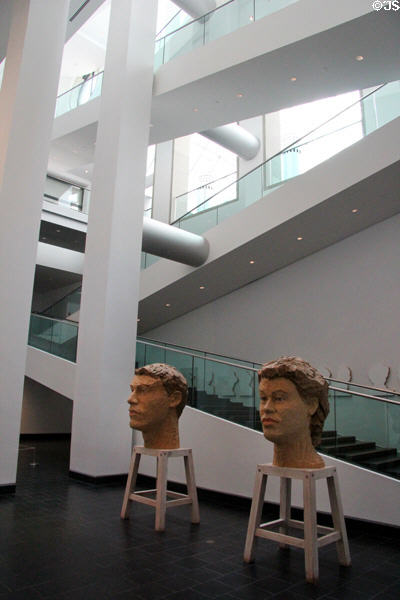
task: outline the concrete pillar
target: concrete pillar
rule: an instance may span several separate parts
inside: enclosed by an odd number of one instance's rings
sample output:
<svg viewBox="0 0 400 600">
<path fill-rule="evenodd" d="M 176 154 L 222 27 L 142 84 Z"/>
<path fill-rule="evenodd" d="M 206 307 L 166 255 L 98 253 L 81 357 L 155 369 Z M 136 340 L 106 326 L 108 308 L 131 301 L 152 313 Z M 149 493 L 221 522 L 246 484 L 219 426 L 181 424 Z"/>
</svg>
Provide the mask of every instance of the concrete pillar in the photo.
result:
<svg viewBox="0 0 400 600">
<path fill-rule="evenodd" d="M 70 469 L 72 473 L 94 480 L 99 477 L 110 476 L 127 472 L 130 459 L 131 430 L 129 426 L 127 398 L 134 367 L 145 181 L 153 76 L 153 60 L 157 5 L 156 0 L 112 0 L 110 22 L 94 166 L 83 279 L 77 358 L 77 368 L 72 429 Z"/>
<path fill-rule="evenodd" d="M 153 192 L 152 218 L 168 224 L 170 220 L 172 188 L 173 149 L 175 144 L 172 140 L 160 143 L 156 147 Z"/>
<path fill-rule="evenodd" d="M 10 28 L 5 71 L 0 96 L 0 338 L 0 484 L 5 491 L 15 486 L 27 340 L 36 256 L 45 179 L 60 68 L 65 37 L 69 0 L 42 2 L 35 0 L 19 0 L 12 3 L 12 19 Z"/>
</svg>

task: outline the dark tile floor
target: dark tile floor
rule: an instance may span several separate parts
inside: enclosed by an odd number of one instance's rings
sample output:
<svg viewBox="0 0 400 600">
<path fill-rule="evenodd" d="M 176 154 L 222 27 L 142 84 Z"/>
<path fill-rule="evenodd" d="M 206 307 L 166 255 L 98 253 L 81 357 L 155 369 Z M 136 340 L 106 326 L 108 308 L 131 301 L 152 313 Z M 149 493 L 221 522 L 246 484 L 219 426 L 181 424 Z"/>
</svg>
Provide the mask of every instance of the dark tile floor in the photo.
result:
<svg viewBox="0 0 400 600">
<path fill-rule="evenodd" d="M 353 564 L 348 568 L 338 566 L 334 544 L 320 550 L 320 583 L 315 586 L 305 583 L 302 551 L 297 549 L 281 550 L 273 542 L 258 540 L 255 564 L 247 565 L 241 562 L 249 509 L 208 500 L 200 501 L 201 523 L 198 527 L 190 524 L 188 507 L 168 509 L 166 533 L 155 533 L 153 508 L 136 504 L 132 507 L 130 521 L 119 520 L 124 487 L 91 486 L 68 478 L 68 441 L 35 441 L 37 466 L 31 466 L 33 451 L 21 450 L 16 496 L 0 496 L 0 600 L 58 599 L 63 600 L 95 599 L 136 600 L 206 600 L 212 598 L 223 600 L 300 600 L 304 599 L 345 600 L 400 600 L 400 552 L 398 531 L 352 522 L 348 527 Z"/>
</svg>

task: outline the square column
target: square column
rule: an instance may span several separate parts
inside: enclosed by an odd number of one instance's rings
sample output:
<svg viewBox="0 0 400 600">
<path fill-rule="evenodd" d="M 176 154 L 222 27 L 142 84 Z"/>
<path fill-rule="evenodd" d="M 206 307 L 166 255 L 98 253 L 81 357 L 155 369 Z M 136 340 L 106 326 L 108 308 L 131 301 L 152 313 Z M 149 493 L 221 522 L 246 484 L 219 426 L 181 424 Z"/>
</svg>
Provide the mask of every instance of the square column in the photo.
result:
<svg viewBox="0 0 400 600">
<path fill-rule="evenodd" d="M 127 400 L 134 367 L 143 218 L 146 165 L 152 95 L 154 50 L 157 4 L 156 0 L 113 0 L 112 4 L 98 128 L 84 267 L 77 356 L 77 372 L 73 412 L 70 472 L 94 479 L 128 472 L 130 457 L 131 431 L 129 425 Z"/>
<path fill-rule="evenodd" d="M 59 75 L 65 38 L 69 0 L 46 2 L 34 0 L 19 0 L 12 3 L 12 12 L 4 77 L 0 94 L 0 329 L 0 488 L 12 490 L 15 486 L 26 352 L 34 275 L 44 187 Z"/>
</svg>

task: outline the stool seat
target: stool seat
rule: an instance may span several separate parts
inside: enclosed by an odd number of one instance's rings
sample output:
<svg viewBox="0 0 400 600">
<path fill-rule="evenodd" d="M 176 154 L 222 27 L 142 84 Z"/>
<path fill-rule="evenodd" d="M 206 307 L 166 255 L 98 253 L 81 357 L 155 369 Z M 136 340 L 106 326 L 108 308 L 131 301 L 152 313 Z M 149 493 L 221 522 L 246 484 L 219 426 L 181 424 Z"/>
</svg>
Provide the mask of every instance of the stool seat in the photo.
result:
<svg viewBox="0 0 400 600">
<path fill-rule="evenodd" d="M 258 464 L 244 553 L 244 562 L 250 562 L 254 561 L 254 547 L 256 537 L 266 538 L 278 542 L 282 549 L 289 545 L 304 548 L 306 580 L 315 584 L 318 580 L 318 549 L 335 541 L 338 555 L 339 564 L 347 566 L 351 564 L 348 542 L 337 475 L 335 467 L 327 467 L 316 469 L 304 469 L 277 467 L 271 464 Z M 261 517 L 268 476 L 280 476 L 280 518 L 272 521 L 261 524 Z M 326 527 L 317 524 L 316 496 L 316 483 L 317 479 L 326 479 L 327 483 L 332 515 L 333 527 Z M 300 479 L 303 484 L 304 521 L 295 520 L 291 518 L 291 484 L 293 479 Z M 303 538 L 288 535 L 288 527 L 301 530 L 305 533 Z M 271 531 L 276 527 L 280 531 Z"/>
<path fill-rule="evenodd" d="M 133 450 L 124 497 L 121 512 L 121 519 L 128 519 L 130 502 L 140 502 L 155 507 L 155 529 L 160 532 L 165 530 L 166 509 L 170 507 L 191 504 L 191 523 L 200 523 L 199 508 L 195 480 L 192 450 L 187 448 L 169 449 L 152 449 L 141 446 L 135 446 Z M 139 491 L 135 491 L 136 482 L 140 461 L 142 455 L 149 455 L 157 458 L 157 481 L 155 489 Z M 168 458 L 183 457 L 184 461 L 188 494 L 184 494 L 167 490 L 167 476 Z M 155 498 L 148 497 L 155 494 Z M 168 501 L 168 497 L 173 498 Z"/>
</svg>

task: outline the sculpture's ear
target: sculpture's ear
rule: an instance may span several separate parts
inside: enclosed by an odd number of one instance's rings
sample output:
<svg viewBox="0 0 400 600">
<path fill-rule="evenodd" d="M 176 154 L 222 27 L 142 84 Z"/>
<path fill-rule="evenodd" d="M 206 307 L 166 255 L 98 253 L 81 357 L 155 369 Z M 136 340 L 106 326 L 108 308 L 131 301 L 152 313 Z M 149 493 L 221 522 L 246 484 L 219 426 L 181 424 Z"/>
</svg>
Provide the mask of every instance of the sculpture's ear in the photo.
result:
<svg viewBox="0 0 400 600">
<path fill-rule="evenodd" d="M 173 392 L 168 396 L 169 402 L 169 407 L 172 408 L 176 408 L 180 403 L 182 399 L 182 395 L 180 391 L 177 390 Z"/>
<path fill-rule="evenodd" d="M 310 417 L 314 415 L 318 408 L 319 403 L 318 398 L 314 397 L 310 397 L 312 398 L 308 398 L 306 403 L 307 405 L 307 410 Z"/>
</svg>

